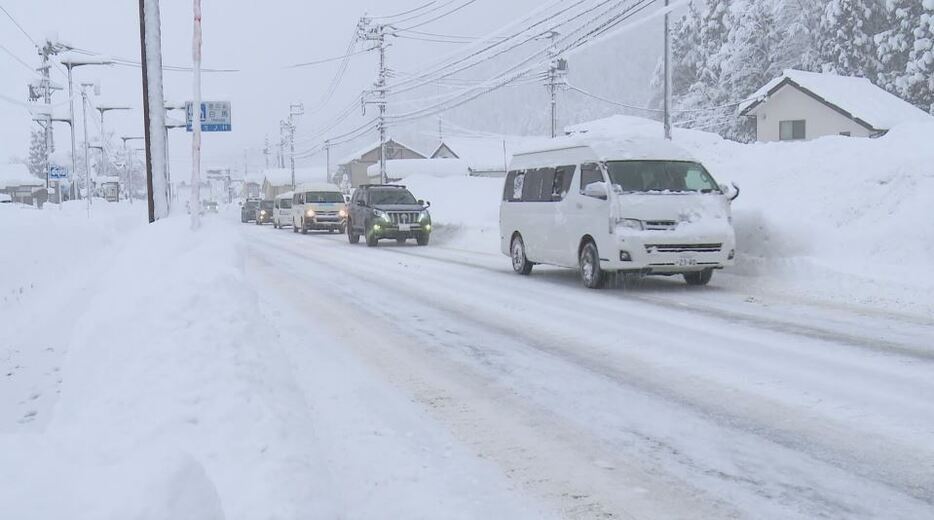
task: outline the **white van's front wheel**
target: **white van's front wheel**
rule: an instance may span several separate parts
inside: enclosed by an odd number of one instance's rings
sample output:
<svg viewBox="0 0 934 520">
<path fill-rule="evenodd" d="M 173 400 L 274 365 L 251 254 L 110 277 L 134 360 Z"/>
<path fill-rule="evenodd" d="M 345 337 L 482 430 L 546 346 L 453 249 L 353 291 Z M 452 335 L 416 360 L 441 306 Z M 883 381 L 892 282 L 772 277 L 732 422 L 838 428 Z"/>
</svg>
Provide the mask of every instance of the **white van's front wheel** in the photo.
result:
<svg viewBox="0 0 934 520">
<path fill-rule="evenodd" d="M 513 239 L 511 246 L 511 254 L 512 264 L 514 271 L 521 275 L 528 275 L 532 272 L 533 264 L 528 259 L 525 252 L 524 243 L 520 235 L 516 234 Z"/>
<path fill-rule="evenodd" d="M 585 287 L 592 289 L 598 289 L 603 287 L 606 276 L 600 265 L 600 259 L 596 245 L 592 242 L 588 241 L 581 249 L 579 261 L 581 278 Z"/>
</svg>

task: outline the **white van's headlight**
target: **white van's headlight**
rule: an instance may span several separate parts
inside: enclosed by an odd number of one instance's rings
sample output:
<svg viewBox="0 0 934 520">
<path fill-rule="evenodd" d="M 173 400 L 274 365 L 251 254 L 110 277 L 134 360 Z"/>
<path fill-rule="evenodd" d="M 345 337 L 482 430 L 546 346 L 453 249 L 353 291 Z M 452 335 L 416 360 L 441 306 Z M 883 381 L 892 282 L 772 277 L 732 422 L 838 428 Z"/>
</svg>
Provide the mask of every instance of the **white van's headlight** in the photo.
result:
<svg viewBox="0 0 934 520">
<path fill-rule="evenodd" d="M 339 217 L 344 218 L 348 217 L 347 216 L 347 211 L 344 209 L 340 209 L 338 215 L 339 213 Z"/>
<path fill-rule="evenodd" d="M 641 231 L 645 229 L 642 221 L 637 219 L 628 219 L 622 218 L 617 220 L 617 225 L 622 228 Z"/>
<path fill-rule="evenodd" d="M 308 211 L 307 209 L 306 216 L 310 218 L 316 217 L 315 216 L 316 214 L 314 210 L 310 209 Z"/>
</svg>

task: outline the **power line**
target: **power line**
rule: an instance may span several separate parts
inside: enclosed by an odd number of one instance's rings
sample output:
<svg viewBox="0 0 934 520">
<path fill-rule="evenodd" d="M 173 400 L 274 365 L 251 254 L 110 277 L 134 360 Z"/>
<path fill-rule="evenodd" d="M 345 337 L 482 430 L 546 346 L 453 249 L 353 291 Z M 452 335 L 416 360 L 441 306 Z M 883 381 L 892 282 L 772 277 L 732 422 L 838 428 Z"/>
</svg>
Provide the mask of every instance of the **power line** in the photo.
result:
<svg viewBox="0 0 934 520">
<path fill-rule="evenodd" d="M 417 28 L 434 22 L 438 20 L 442 19 L 455 13 L 477 2 L 477 0 L 468 0 L 451 10 L 444 13 L 428 20 L 419 23 L 409 27 L 404 28 L 401 30 L 409 30 Z"/>
<path fill-rule="evenodd" d="M 305 67 L 318 65 L 343 60 L 350 57 L 369 52 L 370 48 L 348 53 L 343 55 L 306 62 L 291 65 L 283 68 L 289 69 Z"/>
<path fill-rule="evenodd" d="M 0 45 L 0 49 L 6 52 L 9 56 L 28 70 L 34 75 L 37 75 L 36 70 L 24 60 L 15 54 L 9 49 L 1 44 Z"/>
<path fill-rule="evenodd" d="M 0 4 L 0 11 L 3 11 L 6 15 L 19 30 L 36 48 L 41 47 L 29 34 L 5 8 Z"/>
<path fill-rule="evenodd" d="M 390 15 L 374 16 L 369 17 L 372 19 L 388 19 L 395 18 L 411 14 L 437 3 L 436 0 L 433 0 L 413 9 Z"/>
<path fill-rule="evenodd" d="M 609 99 L 595 94 L 572 85 L 568 84 L 567 87 L 572 90 L 591 98 L 599 100 L 609 104 L 629 109 L 655 113 L 663 112 L 663 110 L 626 104 Z"/>
</svg>

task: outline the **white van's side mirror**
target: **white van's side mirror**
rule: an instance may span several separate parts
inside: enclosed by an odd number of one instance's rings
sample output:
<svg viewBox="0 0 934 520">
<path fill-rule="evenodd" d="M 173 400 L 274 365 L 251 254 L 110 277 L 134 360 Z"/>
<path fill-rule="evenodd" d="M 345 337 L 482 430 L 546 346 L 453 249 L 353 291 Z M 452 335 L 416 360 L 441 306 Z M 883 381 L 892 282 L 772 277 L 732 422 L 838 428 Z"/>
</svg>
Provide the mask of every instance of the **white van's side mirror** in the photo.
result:
<svg viewBox="0 0 934 520">
<path fill-rule="evenodd" d="M 594 198 L 605 200 L 608 198 L 608 192 L 606 183 L 602 182 L 597 182 L 589 184 L 585 187 L 583 191 L 583 195 Z"/>
<path fill-rule="evenodd" d="M 734 183 L 731 183 L 731 185 L 723 184 L 720 185 L 720 188 L 724 195 L 729 198 L 730 202 L 736 200 L 739 196 L 741 192 L 740 188 Z"/>
</svg>

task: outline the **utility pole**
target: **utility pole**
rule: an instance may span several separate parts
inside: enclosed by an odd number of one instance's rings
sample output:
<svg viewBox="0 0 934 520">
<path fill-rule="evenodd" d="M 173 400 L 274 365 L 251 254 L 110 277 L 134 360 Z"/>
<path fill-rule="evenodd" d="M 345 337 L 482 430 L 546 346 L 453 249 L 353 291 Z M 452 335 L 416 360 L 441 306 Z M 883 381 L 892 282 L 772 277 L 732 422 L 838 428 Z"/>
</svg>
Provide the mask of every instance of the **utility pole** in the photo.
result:
<svg viewBox="0 0 934 520">
<path fill-rule="evenodd" d="M 666 11 L 664 19 L 664 73 L 665 77 L 664 82 L 664 129 L 665 139 L 672 140 L 671 117 L 672 91 L 672 79 L 670 59 L 670 13 Z M 665 8 L 667 9 L 669 5 L 669 0 L 665 0 Z"/>
<path fill-rule="evenodd" d="M 86 204 L 87 217 L 90 218 L 90 210 L 91 202 L 93 197 L 92 192 L 90 176 L 89 148 L 87 126 L 87 108 L 88 102 L 87 87 L 95 85 L 92 83 L 81 83 L 82 109 L 83 128 L 84 138 L 84 150 L 86 171 L 85 174 Z"/>
<path fill-rule="evenodd" d="M 380 177 L 383 184 L 387 184 L 386 163 L 387 124 L 386 119 L 388 98 L 387 85 L 389 73 L 386 55 L 387 46 L 386 37 L 389 33 L 390 26 L 379 24 L 372 25 L 372 19 L 363 16 L 358 24 L 358 34 L 361 39 L 374 42 L 379 53 L 379 69 L 374 91 L 377 99 L 369 102 L 378 105 L 379 114 L 377 121 L 377 126 L 379 134 L 380 163 Z"/>
<path fill-rule="evenodd" d="M 546 82 L 550 95 L 550 134 L 552 138 L 556 138 L 558 134 L 558 119 L 557 96 L 559 87 L 565 86 L 565 79 L 568 69 L 567 60 L 559 56 L 556 46 L 556 41 L 560 33 L 551 30 L 545 37 L 550 40 L 549 51 L 550 59 Z"/>
<path fill-rule="evenodd" d="M 329 181 L 331 179 L 330 175 L 331 175 L 330 171 L 331 167 L 330 152 L 331 144 L 330 146 L 330 141 L 331 140 L 327 139 L 324 144 L 326 153 L 326 175 Z"/>
<path fill-rule="evenodd" d="M 45 106 L 51 105 L 52 86 L 50 75 L 51 66 L 50 57 L 56 55 L 68 47 L 47 39 L 42 47 L 38 47 L 38 53 L 43 63 L 38 70 L 42 77 L 39 87 L 39 92 L 31 92 L 30 100 L 35 101 L 41 98 Z M 51 111 L 40 123 L 43 127 L 45 147 L 44 161 L 46 173 L 46 190 L 50 188 L 49 174 L 51 166 L 51 154 L 54 147 L 53 137 L 54 137 L 52 116 Z M 61 199 L 61 186 L 59 181 L 59 196 Z"/>
<path fill-rule="evenodd" d="M 290 161 L 291 177 L 293 191 L 296 187 L 295 170 L 295 160 L 294 156 L 295 152 L 295 148 L 294 144 L 295 140 L 295 131 L 296 129 L 295 118 L 304 114 L 304 105 L 300 103 L 301 104 L 291 104 L 287 127 L 289 132 Z"/>
<path fill-rule="evenodd" d="M 166 171 L 165 136 L 165 105 L 162 76 L 161 30 L 159 0 L 139 0 L 142 82 L 146 159 L 148 212 L 148 221 L 152 223 L 169 215 L 168 181 Z"/>
<path fill-rule="evenodd" d="M 128 148 L 127 147 L 127 142 L 131 140 L 145 140 L 145 137 L 137 136 L 127 137 L 126 136 L 119 138 L 123 141 L 124 157 L 124 165 L 127 181 L 127 185 L 128 197 L 132 206 L 133 202 L 133 189 L 131 165 L 131 161 Z"/>
<path fill-rule="evenodd" d="M 269 157 L 270 153 L 268 134 L 265 138 L 263 151 L 265 162 L 265 169 L 269 170 Z"/>
<path fill-rule="evenodd" d="M 277 162 L 277 168 L 285 168 L 285 150 L 285 137 L 286 123 L 284 120 L 280 120 L 280 136 L 278 149 Z"/>
<path fill-rule="evenodd" d="M 192 47 L 193 69 L 193 82 L 192 127 L 193 131 L 192 138 L 192 173 L 189 205 L 191 213 L 191 230 L 197 230 L 200 226 L 200 201 L 201 137 L 201 82 L 202 40 L 202 15 L 201 0 L 193 0 L 193 43 Z"/>
</svg>

